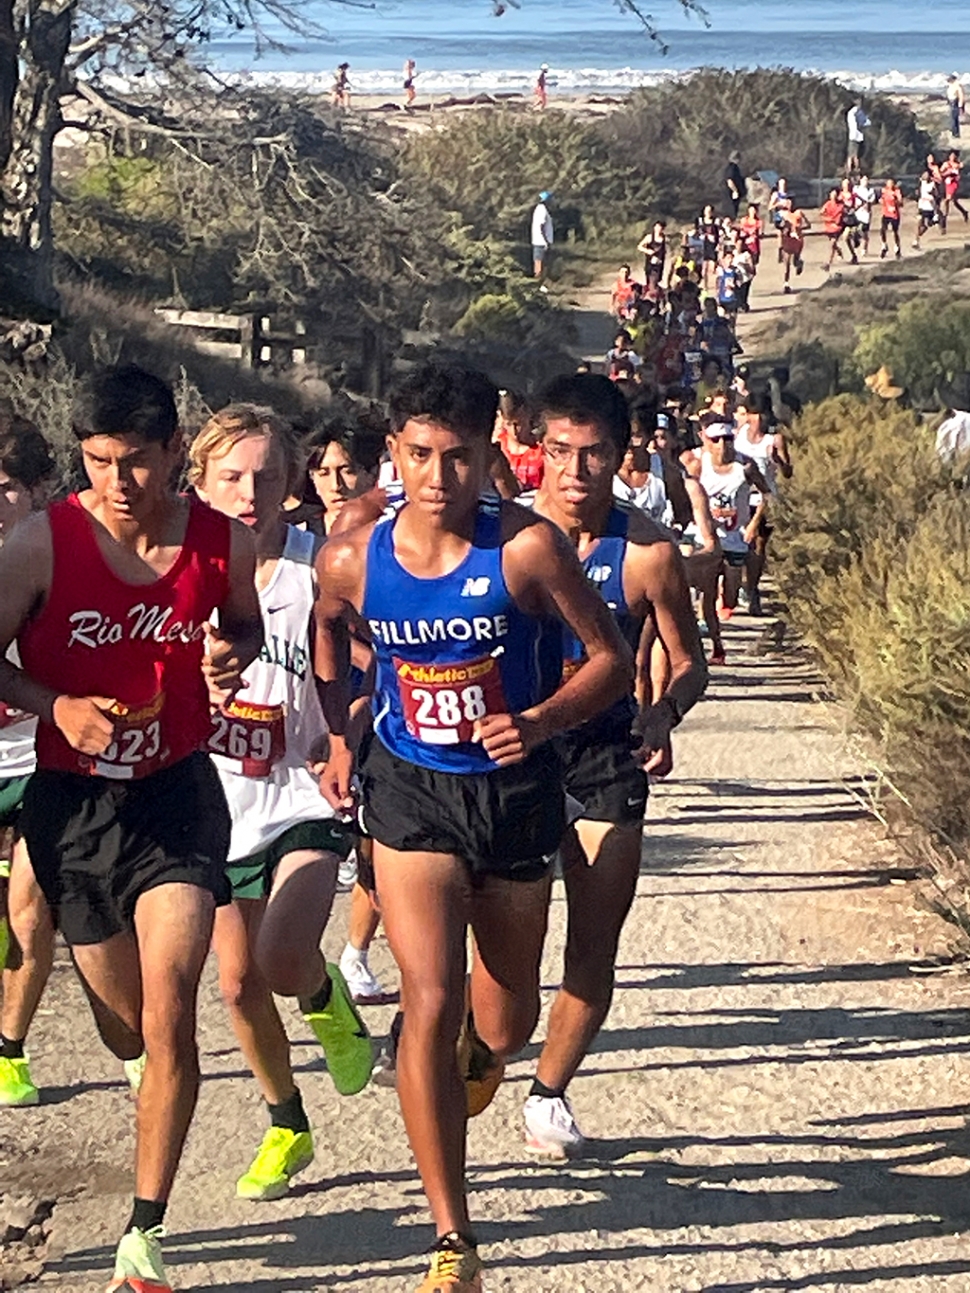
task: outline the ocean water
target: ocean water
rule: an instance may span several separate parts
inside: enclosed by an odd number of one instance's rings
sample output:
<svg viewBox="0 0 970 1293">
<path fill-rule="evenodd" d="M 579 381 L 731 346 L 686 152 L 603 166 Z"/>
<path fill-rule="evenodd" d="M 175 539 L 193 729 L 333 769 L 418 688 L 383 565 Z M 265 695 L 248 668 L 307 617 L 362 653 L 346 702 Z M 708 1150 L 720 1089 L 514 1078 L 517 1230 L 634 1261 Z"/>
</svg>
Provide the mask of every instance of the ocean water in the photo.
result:
<svg viewBox="0 0 970 1293">
<path fill-rule="evenodd" d="M 529 89 L 542 62 L 550 64 L 550 92 L 618 91 L 648 84 L 699 66 L 787 66 L 832 75 L 861 88 L 942 91 L 947 73 L 958 72 L 970 90 L 970 7 L 965 0 L 933 0 L 933 4 L 903 4 L 893 0 L 803 0 L 800 5 L 778 0 L 708 0 L 708 23 L 685 13 L 675 0 L 658 0 L 650 6 L 667 53 L 610 0 L 506 0 L 506 13 L 496 17 L 490 0 L 375 0 L 374 6 L 330 0 L 304 0 L 300 7 L 308 22 L 323 30 L 299 37 L 271 26 L 270 34 L 288 43 L 288 50 L 268 49 L 255 58 L 251 41 L 242 36 L 213 42 L 211 54 L 224 69 L 313 90 L 328 90 L 336 63 L 349 61 L 352 87 L 359 93 L 400 93 L 403 60 L 414 57 L 418 67 L 416 87 L 421 95 Z"/>
</svg>

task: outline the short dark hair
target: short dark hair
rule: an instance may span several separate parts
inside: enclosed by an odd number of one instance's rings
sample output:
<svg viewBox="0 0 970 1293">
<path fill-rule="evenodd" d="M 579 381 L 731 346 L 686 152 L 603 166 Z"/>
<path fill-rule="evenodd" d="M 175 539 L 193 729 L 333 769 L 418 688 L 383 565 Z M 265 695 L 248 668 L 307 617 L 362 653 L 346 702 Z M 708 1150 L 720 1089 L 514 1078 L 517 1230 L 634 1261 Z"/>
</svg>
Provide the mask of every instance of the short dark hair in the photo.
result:
<svg viewBox="0 0 970 1293">
<path fill-rule="evenodd" d="M 540 393 L 536 402 L 543 431 L 549 417 L 564 417 L 575 423 L 595 422 L 607 433 L 621 453 L 625 452 L 631 428 L 628 404 L 615 382 L 602 375 L 586 373 L 561 376 L 550 381 Z"/>
<path fill-rule="evenodd" d="M 319 468 L 330 444 L 337 444 L 344 450 L 352 464 L 369 472 L 376 472 L 380 464 L 385 448 L 386 431 L 375 425 L 361 425 L 346 417 L 338 417 L 330 420 L 307 441 L 307 471 L 314 471 Z"/>
<path fill-rule="evenodd" d="M 53 475 L 56 465 L 50 446 L 35 424 L 8 408 L 0 406 L 0 467 L 10 476 L 30 490 Z"/>
<path fill-rule="evenodd" d="M 169 445 L 178 432 L 178 415 L 173 393 L 169 385 L 137 365 L 129 364 L 105 369 L 95 375 L 85 399 L 75 413 L 73 428 L 76 439 L 82 441 L 97 435 L 120 436 L 138 436 L 146 441 Z"/>
<path fill-rule="evenodd" d="M 392 395 L 389 402 L 392 433 L 398 434 L 410 419 L 433 421 L 460 435 L 490 440 L 495 424 L 499 398 L 496 386 L 486 375 L 464 362 L 432 360 L 418 367 Z"/>
</svg>

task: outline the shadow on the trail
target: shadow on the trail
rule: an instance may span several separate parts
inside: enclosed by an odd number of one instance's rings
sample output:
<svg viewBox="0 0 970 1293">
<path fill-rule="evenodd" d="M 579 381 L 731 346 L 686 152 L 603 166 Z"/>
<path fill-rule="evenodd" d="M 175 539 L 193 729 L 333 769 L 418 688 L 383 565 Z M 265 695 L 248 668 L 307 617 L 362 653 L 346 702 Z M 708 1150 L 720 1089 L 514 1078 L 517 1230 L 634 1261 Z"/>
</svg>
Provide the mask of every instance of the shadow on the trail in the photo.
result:
<svg viewBox="0 0 970 1293">
<path fill-rule="evenodd" d="M 617 964 L 617 988 L 660 990 L 690 990 L 717 987 L 744 986 L 814 985 L 844 982 L 879 982 L 922 977 L 913 967 L 913 962 L 897 961 L 875 964 L 867 962 L 809 967 L 803 965 L 766 961 L 695 965 L 671 963 Z M 638 979 L 625 979 L 623 973 L 632 971 L 646 972 L 645 977 Z"/>
<path fill-rule="evenodd" d="M 833 1121 L 831 1131 L 724 1137 L 661 1135 L 589 1142 L 583 1159 L 543 1166 L 510 1161 L 469 1168 L 473 1214 L 485 1214 L 488 1205 L 475 1198 L 501 1188 L 512 1202 L 521 1195 L 523 1214 L 475 1223 L 481 1243 L 503 1246 L 495 1264 L 505 1273 L 610 1262 L 761 1252 L 781 1263 L 786 1255 L 798 1256 L 800 1270 L 790 1278 L 781 1272 L 750 1282 L 705 1284 L 705 1293 L 748 1293 L 862 1283 L 885 1278 L 970 1273 L 970 1258 L 861 1268 L 826 1269 L 824 1254 L 896 1245 L 961 1233 L 970 1223 L 969 1172 L 934 1176 L 935 1165 L 970 1158 L 970 1130 L 965 1125 L 892 1130 L 895 1122 L 963 1116 L 966 1106 L 885 1112 L 845 1121 L 878 1128 L 875 1135 L 861 1135 Z M 335 1209 L 310 1216 L 268 1218 L 255 1224 L 190 1231 L 169 1237 L 165 1259 L 172 1269 L 203 1263 L 210 1269 L 221 1261 L 258 1262 L 265 1276 L 231 1284 L 236 1293 L 273 1293 L 402 1278 L 424 1270 L 419 1254 L 431 1234 L 423 1227 L 399 1222 L 423 1209 L 423 1200 L 412 1207 Z M 71 1277 L 105 1267 L 111 1250 L 100 1247 L 76 1252 L 49 1266 L 49 1274 Z M 789 1223 L 811 1223 L 803 1236 L 778 1241 L 756 1236 L 719 1237 L 724 1229 Z M 524 1241 L 565 1235 L 583 1236 L 583 1245 L 524 1254 L 516 1250 Z M 414 1174 L 359 1173 L 321 1183 L 320 1190 L 373 1182 L 373 1187 Z M 817 1223 L 854 1221 L 860 1223 L 848 1232 L 820 1237 Z M 726 1162 L 683 1162 L 681 1154 L 724 1151 Z M 625 1232 L 656 1231 L 655 1241 L 624 1243 Z M 194 1293 L 215 1293 L 228 1285 L 219 1282 L 193 1286 Z M 825 1157 L 798 1155 L 803 1149 L 818 1149 Z M 804 1273 L 806 1258 L 820 1269 Z"/>
</svg>

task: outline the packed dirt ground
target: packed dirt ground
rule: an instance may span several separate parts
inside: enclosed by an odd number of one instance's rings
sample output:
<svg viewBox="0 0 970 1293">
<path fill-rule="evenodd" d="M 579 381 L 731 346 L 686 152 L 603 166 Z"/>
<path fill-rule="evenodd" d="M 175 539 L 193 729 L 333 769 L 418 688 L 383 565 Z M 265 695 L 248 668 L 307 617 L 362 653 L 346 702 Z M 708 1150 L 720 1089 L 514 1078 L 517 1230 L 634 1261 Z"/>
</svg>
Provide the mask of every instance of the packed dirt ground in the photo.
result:
<svg viewBox="0 0 970 1293">
<path fill-rule="evenodd" d="M 727 629 L 728 668 L 715 670 L 710 693 L 677 733 L 675 774 L 652 794 L 637 900 L 623 939 L 613 1012 L 572 1090 L 579 1123 L 593 1139 L 588 1159 L 564 1165 L 539 1165 L 524 1154 L 519 1115 L 538 1045 L 514 1063 L 492 1107 L 471 1127 L 469 1171 L 490 1289 L 745 1293 L 773 1289 L 965 1290 L 970 1272 L 970 1202 L 960 1186 L 970 1171 L 969 986 L 961 972 L 947 969 L 952 930 L 926 907 L 917 882 L 864 809 L 863 769 L 846 750 L 808 664 L 795 649 L 777 651 L 774 622 L 740 617 Z M 415 1286 L 432 1233 L 392 1091 L 372 1087 L 351 1101 L 335 1095 L 318 1050 L 295 1012 L 291 1017 L 299 1077 L 317 1136 L 317 1160 L 282 1201 L 257 1206 L 236 1200 L 233 1187 L 263 1132 L 264 1112 L 232 1037 L 210 964 L 201 1000 L 202 1095 L 168 1218 L 167 1262 L 180 1290 L 273 1293 L 333 1289 L 396 1293 Z M 43 1257 L 40 1288 L 66 1293 L 103 1287 L 131 1193 L 132 1107 L 118 1064 L 100 1047 L 67 958 L 62 954 L 32 1037 L 33 1070 L 45 1089 L 40 1108 L 6 1111 L 0 1123 L 0 1166 L 6 1197 L 55 1204 L 34 1242 L 6 1249 L 7 1279 Z M 556 887 L 543 978 L 547 1005 L 559 973 L 565 905 Z M 326 938 L 331 952 L 343 945 L 345 899 Z M 387 1028 L 393 1007 L 366 1010 L 375 1035 Z M 382 941 L 373 962 L 389 981 L 395 971 Z"/>
</svg>

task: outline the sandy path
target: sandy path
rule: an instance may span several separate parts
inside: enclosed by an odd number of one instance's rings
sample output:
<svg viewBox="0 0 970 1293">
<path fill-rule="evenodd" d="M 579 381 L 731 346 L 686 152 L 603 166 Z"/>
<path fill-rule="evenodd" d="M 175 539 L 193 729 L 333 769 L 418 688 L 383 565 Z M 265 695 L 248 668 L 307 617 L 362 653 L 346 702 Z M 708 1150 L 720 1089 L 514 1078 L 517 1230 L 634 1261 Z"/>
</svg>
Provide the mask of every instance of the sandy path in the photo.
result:
<svg viewBox="0 0 970 1293">
<path fill-rule="evenodd" d="M 964 1056 L 970 1046 L 970 992 L 964 978 L 914 973 L 910 966 L 947 948 L 947 926 L 917 907 L 915 890 L 847 788 L 858 773 L 814 698 L 815 680 L 798 655 L 757 655 L 764 626 L 740 618 L 728 630 L 729 663 L 678 735 L 676 775 L 652 799 L 637 900 L 624 937 L 614 1010 L 572 1092 L 579 1121 L 595 1141 L 590 1162 L 538 1167 L 522 1153 L 518 1115 L 535 1049 L 514 1065 L 492 1108 L 472 1126 L 470 1179 L 493 1290 L 692 1290 L 722 1293 L 866 1286 L 904 1290 L 966 1290 L 970 1257 L 962 1232 L 970 1211 L 961 1183 L 970 1169 L 970 1139 L 962 1117 L 970 1106 Z M 202 996 L 203 1094 L 169 1215 L 168 1259 L 179 1290 L 259 1293 L 337 1288 L 393 1293 L 414 1288 L 431 1233 L 392 1093 L 372 1087 L 352 1101 L 336 1096 L 299 1019 L 291 1020 L 300 1082 L 318 1134 L 318 1159 L 286 1200 L 261 1206 L 236 1201 L 232 1187 L 263 1129 L 258 1098 L 232 1040 L 209 965 Z M 131 1190 L 131 1106 L 113 1060 L 99 1047 L 72 973 L 62 956 L 32 1040 L 36 1076 L 48 1087 L 44 1106 L 0 1116 L 1 1173 L 7 1188 L 57 1198 L 51 1256 L 40 1287 L 65 1293 L 101 1287 Z M 556 889 L 544 984 L 557 982 L 565 909 Z M 339 947 L 346 912 L 339 910 L 328 945 Z M 387 946 L 377 945 L 374 961 L 391 978 Z M 391 1013 L 384 1008 L 367 1012 L 378 1032 Z"/>
</svg>

